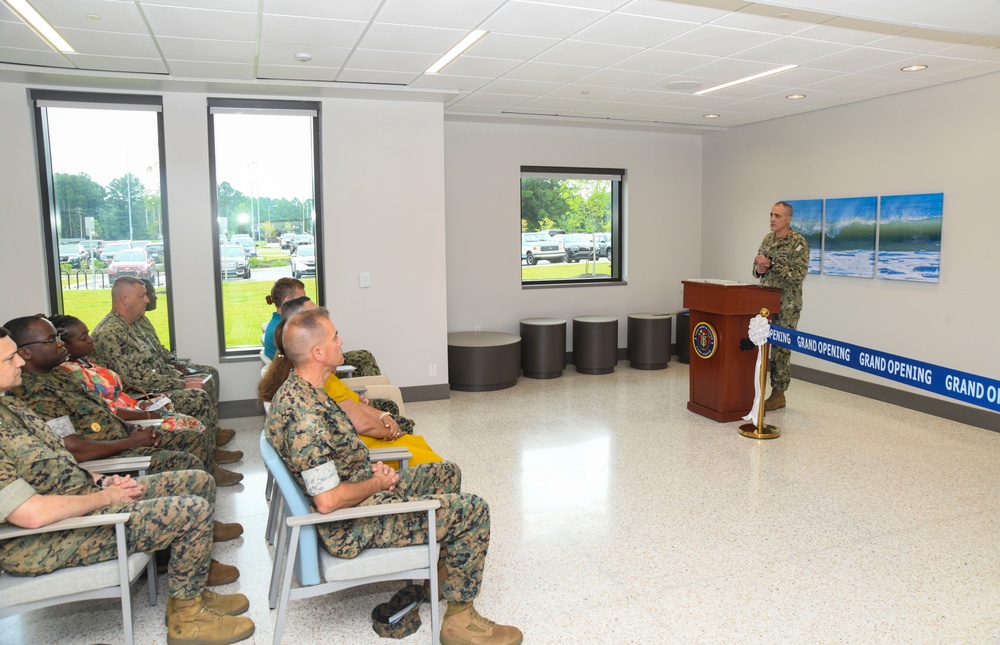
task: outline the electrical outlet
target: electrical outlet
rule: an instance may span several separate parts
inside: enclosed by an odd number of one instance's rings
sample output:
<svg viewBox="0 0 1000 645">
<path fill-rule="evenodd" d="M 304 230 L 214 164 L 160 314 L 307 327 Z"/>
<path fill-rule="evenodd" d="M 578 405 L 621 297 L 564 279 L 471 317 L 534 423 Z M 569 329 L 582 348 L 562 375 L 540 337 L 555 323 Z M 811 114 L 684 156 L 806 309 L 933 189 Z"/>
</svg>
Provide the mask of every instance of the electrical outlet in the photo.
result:
<svg viewBox="0 0 1000 645">
<path fill-rule="evenodd" d="M 480 326 L 476 325 L 478 326 L 474 326 L 474 331 L 476 332 L 480 332 L 481 330 L 481 326 Z"/>
<path fill-rule="evenodd" d="M 428 373 L 430 377 L 434 377 L 437 376 L 437 365 L 435 364 L 429 364 L 429 366 Z"/>
<path fill-rule="evenodd" d="M 371 288 L 371 279 L 369 273 L 361 273 L 359 283 L 360 281 L 360 288 Z"/>
</svg>

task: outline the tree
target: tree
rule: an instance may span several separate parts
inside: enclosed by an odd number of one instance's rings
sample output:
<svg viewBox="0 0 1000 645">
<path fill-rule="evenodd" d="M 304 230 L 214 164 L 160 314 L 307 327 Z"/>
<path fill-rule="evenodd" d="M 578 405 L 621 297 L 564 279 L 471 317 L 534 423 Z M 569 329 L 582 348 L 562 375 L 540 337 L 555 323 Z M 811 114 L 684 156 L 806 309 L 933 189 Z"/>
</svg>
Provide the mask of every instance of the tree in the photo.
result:
<svg viewBox="0 0 1000 645">
<path fill-rule="evenodd" d="M 610 231 L 611 221 L 611 180 L 566 180 L 563 185 L 562 190 L 563 197 L 570 209 L 570 214 L 564 227 L 568 231 L 572 231 L 589 233 Z"/>
<path fill-rule="evenodd" d="M 564 180 L 556 178 L 521 178 L 521 208 L 522 232 L 531 232 L 553 227 L 544 227 L 540 225 L 543 220 L 557 222 L 559 227 L 566 228 L 562 224 L 566 219 L 570 210 L 563 193 L 562 188 Z"/>
<path fill-rule="evenodd" d="M 84 218 L 98 215 L 106 194 L 105 188 L 96 182 L 86 173 L 72 175 L 57 172 L 54 176 L 54 190 L 57 227 L 59 239 L 87 237 Z"/>
<path fill-rule="evenodd" d="M 98 224 L 98 230 L 105 239 L 150 239 L 149 228 L 145 220 L 146 206 L 144 199 L 146 188 L 138 178 L 130 172 L 119 178 L 114 179 L 108 184 L 106 196 Z"/>
</svg>

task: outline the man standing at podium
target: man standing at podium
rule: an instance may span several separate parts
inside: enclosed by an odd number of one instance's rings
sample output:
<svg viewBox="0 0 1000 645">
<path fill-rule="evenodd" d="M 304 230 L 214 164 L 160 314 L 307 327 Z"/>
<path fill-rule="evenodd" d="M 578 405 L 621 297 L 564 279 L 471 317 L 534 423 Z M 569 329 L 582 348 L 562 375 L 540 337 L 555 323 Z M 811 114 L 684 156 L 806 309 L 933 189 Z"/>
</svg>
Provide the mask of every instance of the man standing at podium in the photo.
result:
<svg viewBox="0 0 1000 645">
<path fill-rule="evenodd" d="M 770 233 L 764 237 L 754 261 L 753 275 L 758 278 L 763 286 L 781 288 L 780 311 L 772 317 L 772 323 L 792 329 L 796 329 L 802 307 L 802 285 L 808 269 L 810 252 L 808 244 L 804 237 L 790 228 L 793 214 L 793 207 L 788 202 L 778 201 L 770 211 Z M 786 404 L 784 394 L 790 384 L 790 349 L 772 346 L 770 357 L 770 368 L 772 392 L 765 402 L 765 410 L 769 411 L 783 408 Z"/>
</svg>

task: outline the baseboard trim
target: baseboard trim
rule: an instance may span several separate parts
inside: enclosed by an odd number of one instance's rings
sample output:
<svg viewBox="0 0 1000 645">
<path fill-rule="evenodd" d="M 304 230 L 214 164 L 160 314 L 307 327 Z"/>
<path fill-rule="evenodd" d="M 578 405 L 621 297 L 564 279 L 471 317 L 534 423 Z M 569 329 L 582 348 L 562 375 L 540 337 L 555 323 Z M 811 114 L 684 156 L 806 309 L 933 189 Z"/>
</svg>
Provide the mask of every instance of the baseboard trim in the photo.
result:
<svg viewBox="0 0 1000 645">
<path fill-rule="evenodd" d="M 976 427 L 996 432 L 1000 431 L 1000 416 L 993 412 L 890 387 L 883 385 L 793 364 L 791 368 L 793 378 L 913 410 Z"/>
<path fill-rule="evenodd" d="M 410 386 L 400 388 L 405 402 L 414 402 L 450 399 L 450 388 L 448 383 L 440 384 L 420 386 Z"/>
<path fill-rule="evenodd" d="M 259 406 L 256 399 L 245 399 L 243 400 L 225 401 L 218 403 L 218 413 L 220 419 L 261 416 L 265 415 L 264 414 L 263 408 Z"/>
</svg>

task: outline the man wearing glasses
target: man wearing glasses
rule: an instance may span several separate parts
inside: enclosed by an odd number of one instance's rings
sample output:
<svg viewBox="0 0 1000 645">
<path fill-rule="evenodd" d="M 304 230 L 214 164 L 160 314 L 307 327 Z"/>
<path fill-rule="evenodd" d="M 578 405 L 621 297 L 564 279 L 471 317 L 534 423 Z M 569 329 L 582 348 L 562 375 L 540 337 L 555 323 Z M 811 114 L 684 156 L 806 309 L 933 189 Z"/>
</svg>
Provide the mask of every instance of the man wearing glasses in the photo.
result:
<svg viewBox="0 0 1000 645">
<path fill-rule="evenodd" d="M 754 261 L 753 275 L 760 280 L 762 286 L 773 287 L 782 289 L 779 312 L 772 317 L 773 324 L 793 329 L 797 327 L 803 304 L 802 285 L 808 269 L 810 251 L 808 243 L 802 235 L 790 229 L 794 208 L 787 202 L 779 201 L 772 208 L 769 215 L 771 232 L 764 237 Z M 785 394 L 790 382 L 790 349 L 772 346 L 770 357 L 770 376 L 772 392 L 765 402 L 765 410 L 770 411 L 786 407 Z"/>
</svg>

